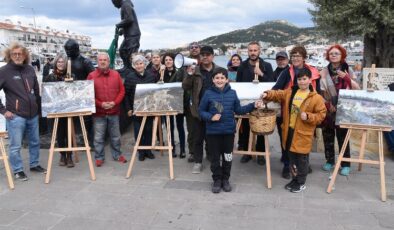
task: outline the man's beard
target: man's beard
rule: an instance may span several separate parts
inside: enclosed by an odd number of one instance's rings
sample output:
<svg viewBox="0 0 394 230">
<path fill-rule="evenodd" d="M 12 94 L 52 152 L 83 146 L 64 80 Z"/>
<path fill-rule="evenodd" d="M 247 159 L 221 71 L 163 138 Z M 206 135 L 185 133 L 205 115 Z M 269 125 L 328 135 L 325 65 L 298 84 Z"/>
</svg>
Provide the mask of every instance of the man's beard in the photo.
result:
<svg viewBox="0 0 394 230">
<path fill-rule="evenodd" d="M 251 59 L 249 60 L 256 61 L 258 60 L 258 56 L 250 56 L 249 58 Z"/>
</svg>

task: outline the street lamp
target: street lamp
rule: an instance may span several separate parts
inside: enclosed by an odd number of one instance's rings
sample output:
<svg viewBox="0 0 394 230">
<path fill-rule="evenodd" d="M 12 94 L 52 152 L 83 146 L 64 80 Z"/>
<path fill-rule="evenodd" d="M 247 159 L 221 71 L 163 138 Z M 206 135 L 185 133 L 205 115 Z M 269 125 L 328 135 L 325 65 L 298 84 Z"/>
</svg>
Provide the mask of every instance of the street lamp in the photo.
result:
<svg viewBox="0 0 394 230">
<path fill-rule="evenodd" d="M 35 11 L 33 7 L 30 7 L 20 6 L 21 9 L 24 9 L 31 10 L 33 14 L 34 27 L 36 36 L 35 43 L 36 41 L 35 45 L 36 43 L 36 51 L 39 52 L 38 47 L 38 34 L 36 24 L 35 15 Z"/>
</svg>

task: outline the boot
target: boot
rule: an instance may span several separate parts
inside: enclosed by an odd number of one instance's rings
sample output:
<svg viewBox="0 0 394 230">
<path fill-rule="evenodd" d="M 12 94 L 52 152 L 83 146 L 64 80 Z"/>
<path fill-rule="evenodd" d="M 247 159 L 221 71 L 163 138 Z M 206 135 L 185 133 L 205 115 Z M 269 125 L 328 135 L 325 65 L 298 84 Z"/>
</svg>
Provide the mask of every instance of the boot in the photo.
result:
<svg viewBox="0 0 394 230">
<path fill-rule="evenodd" d="M 67 163 L 67 167 L 70 168 L 74 167 L 74 163 L 72 159 L 72 153 L 67 153 L 67 157 L 66 161 Z"/>
<path fill-rule="evenodd" d="M 66 154 L 67 153 L 61 152 L 61 158 L 60 156 L 59 166 L 66 166 Z"/>
</svg>

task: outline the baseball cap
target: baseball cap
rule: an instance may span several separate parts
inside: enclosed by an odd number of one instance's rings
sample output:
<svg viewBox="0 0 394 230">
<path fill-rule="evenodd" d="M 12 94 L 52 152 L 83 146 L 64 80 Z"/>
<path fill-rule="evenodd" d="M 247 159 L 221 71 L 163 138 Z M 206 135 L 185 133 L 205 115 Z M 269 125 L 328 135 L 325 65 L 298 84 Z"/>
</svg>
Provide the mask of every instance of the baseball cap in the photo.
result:
<svg viewBox="0 0 394 230">
<path fill-rule="evenodd" d="M 212 47 L 210 46 L 203 46 L 200 51 L 200 54 L 209 54 L 213 55 L 214 53 L 214 51 Z"/>
<path fill-rule="evenodd" d="M 277 58 L 282 57 L 288 59 L 288 56 L 286 52 L 285 51 L 281 51 L 277 53 L 276 54 L 276 59 L 279 59 Z"/>
</svg>

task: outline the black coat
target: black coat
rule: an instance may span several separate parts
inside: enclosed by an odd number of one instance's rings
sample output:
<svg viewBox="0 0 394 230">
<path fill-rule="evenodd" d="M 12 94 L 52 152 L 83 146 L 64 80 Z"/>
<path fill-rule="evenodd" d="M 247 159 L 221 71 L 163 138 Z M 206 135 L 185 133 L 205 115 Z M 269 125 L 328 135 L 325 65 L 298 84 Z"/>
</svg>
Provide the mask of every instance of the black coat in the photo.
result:
<svg viewBox="0 0 394 230">
<path fill-rule="evenodd" d="M 125 87 L 125 107 L 126 111 L 128 111 L 133 110 L 134 102 L 134 98 L 137 84 L 142 84 L 155 83 L 155 76 L 149 71 L 145 70 L 143 75 L 140 74 L 133 70 L 128 70 L 128 72 L 124 75 L 125 77 L 124 85 Z"/>
<path fill-rule="evenodd" d="M 252 72 L 250 66 L 249 61 L 249 57 L 248 59 L 242 62 L 238 69 L 237 73 L 236 82 L 252 82 L 254 79 L 255 74 L 253 70 Z M 259 65 L 260 69 L 264 74 L 263 76 L 259 76 L 258 79 L 261 82 L 272 82 L 274 81 L 273 76 L 273 71 L 272 67 L 270 63 L 264 61 L 263 59 L 259 58 Z"/>
</svg>

